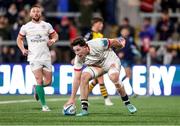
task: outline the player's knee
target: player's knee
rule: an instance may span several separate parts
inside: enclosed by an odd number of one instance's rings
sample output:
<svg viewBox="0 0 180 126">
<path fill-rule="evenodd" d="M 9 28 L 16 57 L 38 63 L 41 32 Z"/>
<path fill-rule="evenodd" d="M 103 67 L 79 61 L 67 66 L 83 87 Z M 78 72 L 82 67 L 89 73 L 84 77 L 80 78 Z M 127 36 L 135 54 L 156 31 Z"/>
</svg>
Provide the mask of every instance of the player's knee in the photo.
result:
<svg viewBox="0 0 180 126">
<path fill-rule="evenodd" d="M 40 79 L 36 79 L 37 83 L 41 85 L 43 84 L 43 80 Z"/>
<path fill-rule="evenodd" d="M 119 73 L 114 73 L 109 75 L 110 80 L 114 83 L 117 83 L 119 80 Z"/>
<path fill-rule="evenodd" d="M 119 81 L 119 70 L 118 69 L 113 67 L 114 68 L 112 68 L 108 71 L 108 75 L 110 79 L 113 83 L 115 83 Z"/>
<path fill-rule="evenodd" d="M 97 79 L 93 79 L 91 83 L 91 84 L 95 86 L 98 82 L 97 83 Z"/>
<path fill-rule="evenodd" d="M 104 84 L 104 82 L 103 78 L 99 77 L 101 78 L 96 79 L 99 81 L 95 83 L 97 83 L 101 84 L 99 85 Z"/>
<path fill-rule="evenodd" d="M 36 82 L 41 85 L 42 83 L 43 85 L 43 79 L 41 77 L 35 76 Z"/>
<path fill-rule="evenodd" d="M 81 83 L 84 84 L 89 83 L 90 79 L 91 79 L 91 75 L 88 73 L 82 73 L 81 78 Z"/>
</svg>

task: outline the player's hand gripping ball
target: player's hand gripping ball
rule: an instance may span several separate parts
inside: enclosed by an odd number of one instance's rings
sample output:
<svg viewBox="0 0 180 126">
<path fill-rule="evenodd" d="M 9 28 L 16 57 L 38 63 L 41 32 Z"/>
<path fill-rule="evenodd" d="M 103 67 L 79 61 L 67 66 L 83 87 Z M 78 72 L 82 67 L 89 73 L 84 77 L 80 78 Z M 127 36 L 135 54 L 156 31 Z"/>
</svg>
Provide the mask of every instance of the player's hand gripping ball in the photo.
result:
<svg viewBox="0 0 180 126">
<path fill-rule="evenodd" d="M 63 114 L 66 115 L 75 115 L 76 113 L 76 108 L 75 104 L 70 104 L 68 105 L 63 107 Z"/>
</svg>

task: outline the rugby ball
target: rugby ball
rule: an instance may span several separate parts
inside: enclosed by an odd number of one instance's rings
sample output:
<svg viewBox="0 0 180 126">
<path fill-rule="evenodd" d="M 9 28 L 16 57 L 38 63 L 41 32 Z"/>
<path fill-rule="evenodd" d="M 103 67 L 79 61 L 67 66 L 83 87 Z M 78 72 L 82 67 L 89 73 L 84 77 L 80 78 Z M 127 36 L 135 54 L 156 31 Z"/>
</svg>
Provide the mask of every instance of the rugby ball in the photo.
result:
<svg viewBox="0 0 180 126">
<path fill-rule="evenodd" d="M 63 107 L 63 114 L 66 115 L 75 115 L 76 113 L 76 108 L 75 104 L 70 104 L 68 105 Z"/>
</svg>

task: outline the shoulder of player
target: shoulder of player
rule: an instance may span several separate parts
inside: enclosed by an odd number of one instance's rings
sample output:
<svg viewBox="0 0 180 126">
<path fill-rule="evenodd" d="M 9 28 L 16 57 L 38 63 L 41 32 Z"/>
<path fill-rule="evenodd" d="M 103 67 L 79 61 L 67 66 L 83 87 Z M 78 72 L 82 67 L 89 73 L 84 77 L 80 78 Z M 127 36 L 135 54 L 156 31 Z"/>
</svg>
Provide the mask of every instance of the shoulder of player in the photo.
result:
<svg viewBox="0 0 180 126">
<path fill-rule="evenodd" d="M 50 25 L 52 25 L 50 23 L 45 21 L 41 21 L 41 24 Z"/>
<path fill-rule="evenodd" d="M 86 42 L 87 44 L 93 46 L 97 47 L 99 44 L 97 43 L 101 43 L 101 38 L 94 38 L 96 39 L 92 39 Z"/>
<path fill-rule="evenodd" d="M 110 42 L 109 41 L 107 38 L 95 38 L 97 39 L 93 39 L 89 41 L 87 41 L 87 44 L 96 48 L 108 47 L 107 46 L 109 47 Z"/>
<path fill-rule="evenodd" d="M 26 22 L 28 23 L 22 25 L 21 28 L 22 29 L 26 30 L 27 29 L 32 26 L 31 20 L 30 22 Z"/>
<path fill-rule="evenodd" d="M 92 39 L 88 41 L 87 40 L 87 44 L 89 42 L 100 42 L 104 40 L 106 38 L 94 38 L 96 39 Z"/>
<path fill-rule="evenodd" d="M 32 22 L 30 21 L 25 24 L 21 26 L 24 27 L 32 26 Z"/>
</svg>

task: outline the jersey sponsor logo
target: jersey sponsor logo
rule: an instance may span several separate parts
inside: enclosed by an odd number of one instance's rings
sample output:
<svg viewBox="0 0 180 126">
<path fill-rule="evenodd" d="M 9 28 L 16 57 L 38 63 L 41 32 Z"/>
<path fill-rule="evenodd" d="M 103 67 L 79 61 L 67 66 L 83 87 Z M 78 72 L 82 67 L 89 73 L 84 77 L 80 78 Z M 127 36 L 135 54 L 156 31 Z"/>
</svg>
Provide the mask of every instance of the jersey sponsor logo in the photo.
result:
<svg viewBox="0 0 180 126">
<path fill-rule="evenodd" d="M 40 26 L 44 29 L 47 27 L 44 25 Z"/>
<path fill-rule="evenodd" d="M 31 42 L 35 42 L 38 43 L 46 41 L 46 39 L 43 39 L 41 35 L 39 34 L 35 35 L 35 36 L 32 40 L 31 38 Z"/>
</svg>

